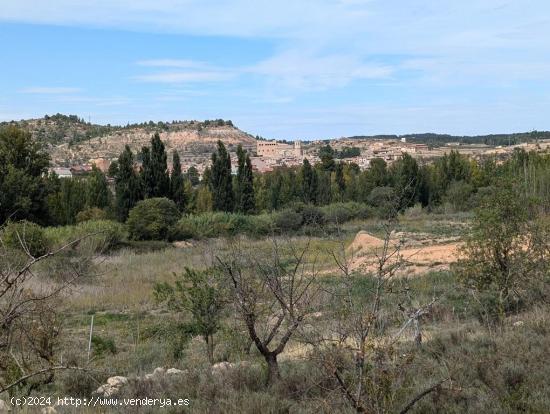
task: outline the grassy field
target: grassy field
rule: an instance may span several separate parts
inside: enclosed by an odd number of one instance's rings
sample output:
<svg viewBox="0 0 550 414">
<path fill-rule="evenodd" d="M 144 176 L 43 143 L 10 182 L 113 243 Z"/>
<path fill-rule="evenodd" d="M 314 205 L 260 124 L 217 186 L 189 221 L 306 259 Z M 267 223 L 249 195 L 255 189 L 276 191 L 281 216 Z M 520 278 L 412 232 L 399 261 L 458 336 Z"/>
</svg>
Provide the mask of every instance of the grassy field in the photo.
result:
<svg viewBox="0 0 550 414">
<path fill-rule="evenodd" d="M 205 343 L 190 327 L 190 315 L 173 311 L 154 302 L 153 289 L 156 282 L 173 282 L 185 267 L 205 269 L 238 244 L 254 251 L 256 255 L 269 255 L 273 246 L 271 238 L 234 238 L 190 241 L 179 248 L 167 243 L 134 243 L 96 259 L 95 275 L 79 282 L 64 299 L 62 359 L 92 369 L 91 373 L 61 372 L 48 388 L 55 395 L 88 396 L 109 377 L 117 375 L 128 377 L 130 382 L 121 395 L 130 397 L 189 398 L 192 404 L 184 409 L 169 409 L 165 412 L 241 412 L 304 413 L 355 412 L 339 390 L 320 368 L 313 348 L 307 344 L 308 326 L 323 331 L 335 323 L 330 317 L 339 303 L 325 295 L 318 302 L 319 316 L 306 323 L 304 329 L 292 338 L 280 358 L 282 381 L 271 388 L 265 384 L 265 367 L 262 356 L 248 342 L 246 332 L 230 308 L 225 312 L 221 328 L 215 335 L 214 361 L 248 362 L 226 372 L 213 373 L 205 353 Z M 543 362 L 550 347 L 550 321 L 547 308 L 543 305 L 528 307 L 498 325 L 486 325 L 475 300 L 448 269 L 393 280 L 380 306 L 389 326 L 376 328 L 383 332 L 379 341 L 394 334 L 406 319 L 399 309 L 403 302 L 418 307 L 438 297 L 430 313 L 422 318 L 422 348 L 414 345 L 412 330 L 408 328 L 386 357 L 401 369 L 398 383 L 387 384 L 385 407 L 401 407 L 414 395 L 433 384 L 439 378 L 451 378 L 448 382 L 415 405 L 413 412 L 465 413 L 546 412 L 550 411 L 550 385 L 546 380 L 550 371 Z M 331 254 L 349 245 L 359 230 L 381 237 L 384 229 L 375 219 L 347 222 L 340 230 L 308 236 L 276 237 L 275 241 L 281 245 L 310 246 L 308 261 L 316 261 L 319 273 L 319 284 L 328 292 L 342 280 Z M 436 241 L 449 237 L 460 238 L 468 231 L 470 218 L 466 215 L 430 215 L 414 212 L 402 217 L 397 231 L 412 237 L 417 233 Z M 183 369 L 187 374 L 174 380 L 145 385 L 133 379 L 150 373 L 158 367 Z M 360 272 L 352 276 L 352 295 L 368 303 L 374 291 L 374 279 Z M 87 349 L 92 315 L 94 319 L 93 346 L 89 362 Z M 142 408 L 134 412 L 158 412 L 153 409 Z M 61 412 L 72 412 L 65 407 Z"/>
</svg>

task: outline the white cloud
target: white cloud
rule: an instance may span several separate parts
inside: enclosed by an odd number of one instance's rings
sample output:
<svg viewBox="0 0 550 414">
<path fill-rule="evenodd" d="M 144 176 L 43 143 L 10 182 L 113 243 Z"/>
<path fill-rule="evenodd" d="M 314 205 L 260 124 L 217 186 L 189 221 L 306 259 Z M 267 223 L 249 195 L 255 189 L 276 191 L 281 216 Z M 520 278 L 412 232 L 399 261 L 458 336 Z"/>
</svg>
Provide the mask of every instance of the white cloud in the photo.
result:
<svg viewBox="0 0 550 414">
<path fill-rule="evenodd" d="M 161 72 L 156 72 L 138 75 L 132 79 L 143 82 L 175 84 L 209 82 L 218 82 L 230 80 L 238 74 L 234 70 L 214 67 L 203 62 L 186 59 L 178 59 L 167 58 L 163 59 L 143 60 L 136 62 L 138 66 L 154 68 L 155 69 L 173 69 L 170 71 L 166 70 Z"/>
<path fill-rule="evenodd" d="M 364 63 L 357 57 L 341 54 L 320 55 L 310 54 L 305 54 L 300 50 L 296 49 L 283 52 L 265 60 L 248 69 L 250 72 L 266 76 L 281 86 L 292 89 L 305 90 L 320 90 L 345 86 L 354 80 L 363 79 L 378 79 L 390 77 L 394 69 L 388 65 L 384 65 Z"/>
<path fill-rule="evenodd" d="M 64 94 L 73 94 L 81 92 L 81 88 L 63 87 L 29 87 L 20 90 L 20 93 L 31 94 L 57 95 Z"/>
<path fill-rule="evenodd" d="M 346 85 L 356 79 L 371 79 L 389 77 L 399 69 L 421 71 L 424 79 L 442 79 L 442 69 L 447 82 L 459 81 L 484 69 L 492 73 L 499 72 L 499 79 L 507 79 L 509 69 L 511 78 L 541 79 L 545 66 L 550 62 L 550 44 L 547 40 L 548 14 L 550 8 L 546 0 L 529 0 L 512 2 L 508 0 L 422 0 L 395 2 L 383 0 L 229 0 L 60 0 L 40 1 L 32 0 L 5 1 L 0 10 L 0 20 L 77 26 L 108 27 L 138 31 L 181 33 L 203 36 L 226 36 L 277 39 L 277 53 L 252 67 L 251 72 L 267 77 L 275 85 L 305 89 L 321 89 Z M 206 63 L 183 59 L 159 59 L 139 62 L 140 66 L 186 70 L 141 75 L 137 78 L 143 81 L 173 83 L 228 80 L 232 76 L 209 68 Z M 412 68 L 402 62 L 414 58 L 431 59 L 438 64 L 422 64 Z M 372 56 L 394 56 L 397 61 L 373 63 Z M 522 70 L 518 64 L 526 64 Z"/>
<path fill-rule="evenodd" d="M 234 76 L 231 72 L 217 71 L 183 71 L 179 72 L 164 72 L 141 75 L 135 76 L 134 79 L 142 82 L 175 84 L 184 83 L 215 82 L 225 81 L 230 79 Z"/>
<path fill-rule="evenodd" d="M 182 59 L 156 59 L 152 60 L 146 60 L 138 61 L 137 64 L 141 66 L 150 67 L 180 68 L 203 68 L 207 66 L 206 63 L 192 60 Z"/>
<path fill-rule="evenodd" d="M 363 9 L 357 10 L 357 4 L 349 4 L 336 0 L 302 0 L 298 1 L 286 0 L 273 1 L 269 0 L 257 0 L 252 3 L 248 0 L 154 0 L 89 0 L 85 1 L 65 0 L 54 0 L 39 2 L 32 0 L 19 0 L 15 2 L 8 2 L 0 7 L 0 19 L 4 20 L 46 24 L 81 25 L 100 27 L 112 27 L 144 31 L 187 33 L 204 35 L 255 36 L 271 36 L 291 38 L 299 34 L 307 34 L 313 26 L 317 26 L 319 32 L 332 26 L 344 27 L 352 23 L 359 23 L 359 19 L 363 14 Z"/>
</svg>

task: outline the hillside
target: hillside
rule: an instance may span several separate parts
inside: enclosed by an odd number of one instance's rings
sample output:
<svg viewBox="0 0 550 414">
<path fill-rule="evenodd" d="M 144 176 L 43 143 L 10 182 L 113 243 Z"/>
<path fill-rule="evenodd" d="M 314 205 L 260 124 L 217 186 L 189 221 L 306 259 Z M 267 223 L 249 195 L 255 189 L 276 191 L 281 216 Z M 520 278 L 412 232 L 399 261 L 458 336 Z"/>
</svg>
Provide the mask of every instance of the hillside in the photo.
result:
<svg viewBox="0 0 550 414">
<path fill-rule="evenodd" d="M 469 136 L 464 136 L 444 134 L 428 133 L 397 135 L 387 135 L 355 136 L 347 137 L 347 139 L 356 139 L 360 140 L 371 139 L 400 139 L 404 138 L 408 141 L 416 143 L 427 144 L 431 146 L 441 146 L 453 142 L 464 144 L 484 144 L 494 146 L 500 146 L 515 145 L 527 142 L 530 142 L 541 139 L 550 139 L 550 131 L 534 131 L 529 132 L 502 134 L 496 134 Z"/>
<path fill-rule="evenodd" d="M 255 148 L 255 140 L 253 136 L 242 131 L 234 126 L 231 121 L 217 120 L 200 122 L 196 121 L 151 122 L 122 126 L 100 125 L 88 123 L 74 115 L 69 116 L 57 114 L 38 119 L 24 120 L 12 123 L 30 131 L 36 139 L 44 143 L 47 147 L 54 164 L 59 165 L 83 163 L 95 158 L 104 158 L 111 159 L 117 157 L 127 144 L 135 152 L 139 151 L 144 146 L 148 145 L 152 134 L 159 133 L 166 146 L 169 153 L 175 149 L 184 157 L 209 157 L 220 139 L 232 151 L 240 144 L 246 148 Z M 9 124 L 5 122 L 0 127 Z"/>
</svg>

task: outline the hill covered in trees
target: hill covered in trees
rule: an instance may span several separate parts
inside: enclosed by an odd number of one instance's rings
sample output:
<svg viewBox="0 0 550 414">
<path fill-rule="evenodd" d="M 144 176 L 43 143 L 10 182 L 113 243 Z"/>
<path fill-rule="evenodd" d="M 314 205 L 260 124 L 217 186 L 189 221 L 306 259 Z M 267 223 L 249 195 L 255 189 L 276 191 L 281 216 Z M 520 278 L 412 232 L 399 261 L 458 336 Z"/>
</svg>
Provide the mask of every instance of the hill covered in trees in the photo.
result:
<svg viewBox="0 0 550 414">
<path fill-rule="evenodd" d="M 210 154 L 215 148 L 218 140 L 222 140 L 230 149 L 235 148 L 240 144 L 246 147 L 252 147 L 255 143 L 255 139 L 250 135 L 240 130 L 233 125 L 232 121 L 219 119 L 214 120 L 194 121 L 148 122 L 129 124 L 122 126 L 93 124 L 75 115 L 56 114 L 51 116 L 47 115 L 42 118 L 7 122 L 0 123 L 0 128 L 13 125 L 31 133 L 34 138 L 46 146 L 54 164 L 62 165 L 86 162 L 90 159 L 99 157 L 110 158 L 118 156 L 124 149 L 125 145 L 129 145 L 134 151 L 141 150 L 141 147 L 147 144 L 152 134 L 159 133 L 166 143 L 169 150 L 176 149 L 183 154 Z"/>
<path fill-rule="evenodd" d="M 515 145 L 527 142 L 532 142 L 541 139 L 550 139 L 550 131 L 533 131 L 526 132 L 503 134 L 496 134 L 469 136 L 429 133 L 413 134 L 397 135 L 391 134 L 387 135 L 355 136 L 348 137 L 348 139 L 355 139 L 359 140 L 370 139 L 400 139 L 404 138 L 410 142 L 426 144 L 432 146 L 442 146 L 448 143 L 475 144 L 482 144 L 494 146 L 500 146 Z"/>
<path fill-rule="evenodd" d="M 166 122 L 160 121 L 156 122 L 152 121 L 122 125 L 114 125 L 108 124 L 104 125 L 91 123 L 82 118 L 77 115 L 66 115 L 58 113 L 54 115 L 46 115 L 42 118 L 31 119 L 5 122 L 0 122 L 0 127 L 4 127 L 10 125 L 14 125 L 30 132 L 35 139 L 47 144 L 58 144 L 65 143 L 74 145 L 93 138 L 105 136 L 122 131 L 128 131 L 140 129 L 145 129 L 150 132 L 171 131 L 176 131 L 188 128 L 193 128 L 200 130 L 207 128 L 228 126 L 233 127 L 232 121 L 222 119 L 198 121 L 178 121 Z"/>
</svg>

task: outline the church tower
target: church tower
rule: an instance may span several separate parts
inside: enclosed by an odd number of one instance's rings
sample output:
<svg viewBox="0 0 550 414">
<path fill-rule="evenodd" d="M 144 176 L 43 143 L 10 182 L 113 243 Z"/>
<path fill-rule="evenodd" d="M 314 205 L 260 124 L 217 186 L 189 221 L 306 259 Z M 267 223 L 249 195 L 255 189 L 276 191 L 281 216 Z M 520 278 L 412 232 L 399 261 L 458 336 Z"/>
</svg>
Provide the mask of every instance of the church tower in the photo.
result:
<svg viewBox="0 0 550 414">
<path fill-rule="evenodd" d="M 301 158 L 303 154 L 302 151 L 301 145 L 301 141 L 297 141 L 294 141 L 294 156 L 298 158 Z"/>
</svg>

